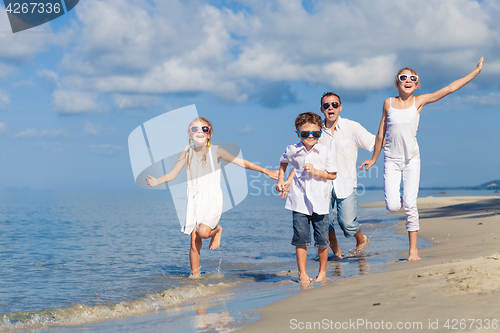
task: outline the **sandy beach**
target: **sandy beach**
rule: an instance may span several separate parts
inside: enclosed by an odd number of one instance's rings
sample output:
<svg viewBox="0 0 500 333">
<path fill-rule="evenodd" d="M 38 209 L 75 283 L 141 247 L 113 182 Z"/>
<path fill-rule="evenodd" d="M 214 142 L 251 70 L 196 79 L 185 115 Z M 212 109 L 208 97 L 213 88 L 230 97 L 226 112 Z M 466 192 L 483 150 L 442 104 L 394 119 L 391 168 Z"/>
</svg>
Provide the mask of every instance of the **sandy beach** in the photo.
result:
<svg viewBox="0 0 500 333">
<path fill-rule="evenodd" d="M 436 245 L 419 250 L 422 261 L 406 262 L 407 252 L 400 253 L 400 262 L 380 273 L 333 281 L 325 285 L 304 290 L 286 299 L 255 311 L 261 313 L 262 320 L 239 331 L 242 332 L 334 331 L 382 332 L 387 331 L 437 331 L 500 332 L 500 202 L 500 197 L 429 197 L 418 199 L 420 218 L 420 228 L 419 235 Z M 385 203 L 374 203 L 367 206 L 383 206 Z M 400 226 L 402 232 L 406 233 L 403 222 Z M 404 215 L 402 211 L 394 214 Z"/>
</svg>

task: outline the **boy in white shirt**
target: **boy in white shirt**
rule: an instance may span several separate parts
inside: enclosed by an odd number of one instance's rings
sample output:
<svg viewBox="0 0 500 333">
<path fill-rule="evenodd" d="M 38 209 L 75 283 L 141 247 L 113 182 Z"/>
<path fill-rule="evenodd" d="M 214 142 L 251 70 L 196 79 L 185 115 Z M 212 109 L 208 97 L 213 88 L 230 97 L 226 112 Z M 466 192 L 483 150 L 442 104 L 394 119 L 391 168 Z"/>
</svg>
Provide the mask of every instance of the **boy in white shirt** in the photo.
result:
<svg viewBox="0 0 500 333">
<path fill-rule="evenodd" d="M 318 247 L 318 255 L 320 264 L 319 271 L 316 281 L 323 281 L 326 277 L 326 265 L 328 257 L 329 242 L 328 238 L 329 216 L 329 206 L 331 191 L 331 183 L 327 180 L 335 180 L 337 169 L 334 153 L 327 147 L 318 143 L 322 130 L 322 120 L 320 116 L 312 112 L 307 112 L 299 115 L 295 121 L 296 133 L 301 141 L 297 144 L 287 146 L 286 150 L 280 159 L 280 168 L 276 189 L 280 192 L 284 192 L 284 176 L 288 163 L 292 164 L 295 173 L 287 199 L 285 208 L 293 211 L 293 226 L 294 234 L 292 240 L 292 245 L 296 246 L 296 253 L 299 279 L 300 283 L 309 284 L 313 281 L 308 276 L 306 270 L 307 246 L 311 244 L 310 229 L 310 224 L 312 224 L 314 231 L 315 246 Z"/>
</svg>

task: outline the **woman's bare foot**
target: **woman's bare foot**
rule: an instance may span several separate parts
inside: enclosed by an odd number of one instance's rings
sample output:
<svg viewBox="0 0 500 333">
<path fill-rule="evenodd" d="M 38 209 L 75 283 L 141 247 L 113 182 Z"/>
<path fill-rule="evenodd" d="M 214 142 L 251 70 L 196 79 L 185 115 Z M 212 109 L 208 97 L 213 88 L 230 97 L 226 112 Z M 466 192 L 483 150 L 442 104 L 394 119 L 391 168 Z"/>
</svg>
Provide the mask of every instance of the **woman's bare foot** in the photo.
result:
<svg viewBox="0 0 500 333">
<path fill-rule="evenodd" d="M 313 279 L 308 277 L 308 276 L 305 272 L 301 274 L 299 272 L 299 283 L 302 284 L 308 284 L 312 283 Z"/>
<path fill-rule="evenodd" d="M 213 250 L 218 248 L 220 245 L 221 238 L 222 228 L 221 226 L 217 226 L 216 230 L 218 231 L 212 236 L 211 241 L 209 247 L 209 249 Z"/>
<path fill-rule="evenodd" d="M 421 260 L 421 259 L 418 254 L 418 250 L 410 250 L 409 253 L 408 261 L 410 261 Z"/>
<path fill-rule="evenodd" d="M 315 282 L 319 282 L 327 280 L 326 279 L 326 272 L 319 272 L 317 278 L 316 276 Z"/>
</svg>

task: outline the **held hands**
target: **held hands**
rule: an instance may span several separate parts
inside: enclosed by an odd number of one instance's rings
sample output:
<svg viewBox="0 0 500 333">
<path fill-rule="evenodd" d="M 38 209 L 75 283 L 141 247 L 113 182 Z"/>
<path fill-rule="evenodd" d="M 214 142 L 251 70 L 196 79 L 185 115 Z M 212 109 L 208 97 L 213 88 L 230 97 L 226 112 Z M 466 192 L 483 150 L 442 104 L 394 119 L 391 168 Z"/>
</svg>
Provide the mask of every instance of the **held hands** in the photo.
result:
<svg viewBox="0 0 500 333">
<path fill-rule="evenodd" d="M 157 187 L 155 186 L 159 185 L 159 183 L 158 179 L 155 178 L 149 175 L 148 175 L 146 180 L 147 182 L 150 187 Z"/>
<path fill-rule="evenodd" d="M 285 182 L 282 180 L 278 180 L 278 182 L 276 185 L 276 190 L 281 194 L 279 194 L 282 199 L 286 199 L 287 196 L 290 190 L 291 185 L 291 181 L 289 182 Z"/>
<path fill-rule="evenodd" d="M 366 164 L 366 166 L 365 171 L 369 171 L 367 170 L 369 169 L 377 162 L 370 159 L 365 161 L 361 164 L 360 169 L 361 171 Z"/>
</svg>

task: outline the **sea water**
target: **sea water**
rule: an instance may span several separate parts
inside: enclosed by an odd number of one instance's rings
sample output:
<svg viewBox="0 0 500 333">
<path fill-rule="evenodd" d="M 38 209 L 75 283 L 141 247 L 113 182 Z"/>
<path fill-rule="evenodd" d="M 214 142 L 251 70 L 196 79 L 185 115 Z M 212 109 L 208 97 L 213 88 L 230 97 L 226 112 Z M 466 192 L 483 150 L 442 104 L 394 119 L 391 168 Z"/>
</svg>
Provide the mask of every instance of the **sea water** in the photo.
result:
<svg viewBox="0 0 500 333">
<path fill-rule="evenodd" d="M 249 196 L 237 207 L 223 214 L 219 224 L 223 227 L 221 248 L 208 251 L 208 240 L 204 242 L 201 254 L 202 279 L 191 279 L 188 255 L 190 236 L 182 234 L 171 199 L 162 191 L 131 190 L 127 191 L 46 191 L 10 190 L 0 192 L 0 331 L 21 330 L 76 332 L 75 328 L 91 324 L 94 332 L 112 332 L 119 326 L 125 331 L 139 331 L 137 323 L 143 320 L 148 323 L 142 331 L 157 331 L 156 324 L 162 325 L 159 331 L 204 332 L 223 329 L 229 331 L 258 319 L 250 310 L 300 291 L 297 277 L 294 247 L 290 245 L 292 233 L 291 213 L 284 209 L 284 201 L 276 196 Z M 327 267 L 330 284 L 337 279 L 376 272 L 399 260 L 398 253 L 407 249 L 407 237 L 393 230 L 401 219 L 387 216 L 384 208 L 367 208 L 359 207 L 359 220 L 364 233 L 370 237 L 371 245 L 363 256 L 348 255 L 355 245 L 354 238 L 345 239 L 337 229 L 340 245 L 347 257 L 339 262 L 329 261 Z M 367 191 L 359 197 L 359 203 L 383 200 L 383 191 Z M 318 266 L 315 248 L 310 246 L 307 266 L 313 277 Z M 492 195 L 483 191 L 468 191 L 457 195 Z"/>
</svg>

